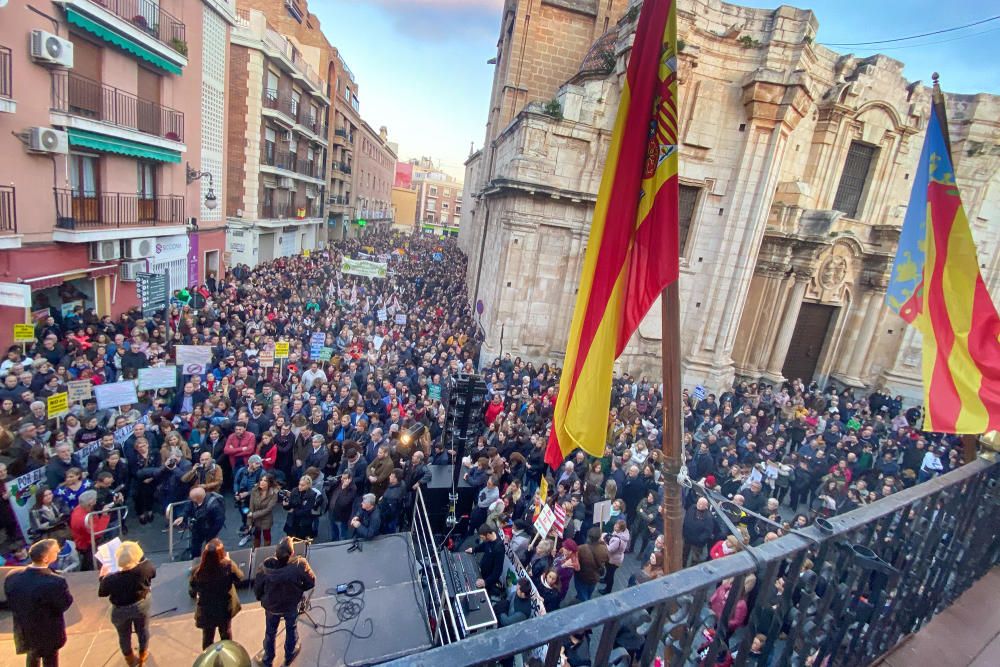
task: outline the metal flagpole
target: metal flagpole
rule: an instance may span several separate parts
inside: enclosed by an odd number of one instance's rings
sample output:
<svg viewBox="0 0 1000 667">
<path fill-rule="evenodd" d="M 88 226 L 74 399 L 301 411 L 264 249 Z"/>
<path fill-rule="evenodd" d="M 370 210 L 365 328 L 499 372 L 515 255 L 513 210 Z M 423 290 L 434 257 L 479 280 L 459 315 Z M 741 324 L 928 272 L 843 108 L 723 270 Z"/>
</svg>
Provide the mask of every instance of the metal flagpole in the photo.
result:
<svg viewBox="0 0 1000 667">
<path fill-rule="evenodd" d="M 665 567 L 667 574 L 683 569 L 682 554 L 683 548 L 682 529 L 683 519 L 682 488 L 678 480 L 678 475 L 683 465 L 681 391 L 679 280 L 674 280 L 662 291 L 662 363 L 663 389 L 663 422 L 662 447 L 667 469 L 665 474 L 663 508 L 664 531 Z"/>
</svg>

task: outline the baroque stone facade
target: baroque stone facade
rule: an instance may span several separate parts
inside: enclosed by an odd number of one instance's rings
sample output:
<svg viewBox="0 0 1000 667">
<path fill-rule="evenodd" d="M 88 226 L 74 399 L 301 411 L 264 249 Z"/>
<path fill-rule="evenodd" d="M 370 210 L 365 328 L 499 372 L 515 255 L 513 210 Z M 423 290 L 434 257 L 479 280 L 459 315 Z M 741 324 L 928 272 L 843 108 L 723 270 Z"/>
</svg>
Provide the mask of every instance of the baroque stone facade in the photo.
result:
<svg viewBox="0 0 1000 667">
<path fill-rule="evenodd" d="M 710 0 L 682 0 L 679 5 L 681 157 L 681 337 L 684 384 L 719 389 L 737 377 L 775 381 L 791 376 L 854 386 L 884 384 L 909 397 L 919 396 L 920 337 L 884 306 L 885 291 L 930 108 L 930 87 L 903 79 L 901 63 L 882 55 L 861 59 L 815 44 L 818 21 L 811 11 L 784 6 L 775 10 L 753 9 Z M 592 215 L 640 3 L 614 3 L 608 30 L 583 50 L 575 37 L 555 47 L 576 56 L 579 69 L 555 87 L 544 77 L 512 84 L 509 74 L 544 58 L 533 46 L 522 59 L 517 29 L 529 18 L 533 30 L 543 32 L 554 11 L 601 26 L 605 3 L 508 0 L 505 6 L 486 142 L 466 163 L 466 196 L 459 242 L 469 255 L 469 298 L 483 303 L 484 357 L 507 352 L 537 361 L 560 360 L 564 351 Z M 1000 293 L 1000 99 L 992 95 L 945 95 L 958 182 L 979 249 L 982 273 L 993 295 Z M 623 370 L 659 378 L 662 326 L 658 303 L 642 324 L 618 364 Z"/>
</svg>

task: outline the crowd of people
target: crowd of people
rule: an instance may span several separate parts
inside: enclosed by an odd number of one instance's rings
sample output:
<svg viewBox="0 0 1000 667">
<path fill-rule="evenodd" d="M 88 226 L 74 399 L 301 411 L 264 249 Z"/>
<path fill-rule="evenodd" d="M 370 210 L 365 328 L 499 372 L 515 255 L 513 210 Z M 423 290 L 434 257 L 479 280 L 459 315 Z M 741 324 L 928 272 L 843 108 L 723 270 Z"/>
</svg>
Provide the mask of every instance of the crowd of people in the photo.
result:
<svg viewBox="0 0 1000 667">
<path fill-rule="evenodd" d="M 476 498 L 461 529 L 480 541 L 468 547 L 481 554 L 482 583 L 499 601 L 501 622 L 522 621 L 528 589 L 538 590 L 547 610 L 662 576 L 666 559 L 661 511 L 666 468 L 661 449 L 663 412 L 660 382 L 623 373 L 614 378 L 603 457 L 574 451 L 558 470 L 550 471 L 543 460 L 561 369 L 504 355 L 479 368 L 480 334 L 466 297 L 464 257 L 451 240 L 377 231 L 305 256 L 284 257 L 256 268 L 237 266 L 200 286 L 175 294 L 167 315 L 130 312 L 115 320 L 79 310 L 64 318 L 54 311 L 37 325 L 37 343 L 26 353 L 13 346 L 0 367 L 0 482 L 43 467 L 27 536 L 23 534 L 7 502 L 0 503 L 0 528 L 9 540 L 8 563 L 35 562 L 26 545 L 40 540 L 73 541 L 82 569 L 95 567 L 86 515 L 96 510 L 130 507 L 128 522 L 108 514 L 94 517 L 93 529 L 104 538 L 127 532 L 129 521 L 162 522 L 167 505 L 188 500 L 173 521 L 190 534 L 189 556 L 203 559 L 211 546 L 217 574 L 227 502 L 238 506 L 243 544 L 270 545 L 278 521 L 284 534 L 299 539 L 367 539 L 406 528 L 416 490 L 430 482 L 430 466 L 460 463 Z M 959 443 L 920 431 L 921 411 L 882 391 L 856 393 L 792 381 L 776 386 L 741 381 L 723 394 L 683 393 L 684 448 L 688 476 L 706 490 L 685 494 L 684 564 L 721 557 L 824 517 L 849 511 L 961 464 Z M 46 415 L 44 398 L 83 378 L 95 385 L 135 378 L 139 369 L 174 364 L 178 345 L 209 345 L 213 358 L 203 374 L 184 376 L 176 388 L 137 392 L 138 403 L 107 410 L 88 398 L 57 423 Z M 446 409 L 450 382 L 460 373 L 482 373 L 489 396 L 478 437 L 467 451 L 456 452 L 446 434 Z M 531 576 L 510 590 L 503 590 L 501 539 L 509 542 Z M 341 274 L 340 257 L 365 258 L 389 264 L 385 279 Z M 564 519 L 547 535 L 535 535 L 533 520 L 543 503 L 559 508 Z M 729 532 L 707 499 L 722 499 L 736 533 Z M 566 655 L 584 656 L 586 636 L 578 636 Z M 273 359 L 276 341 L 289 344 L 288 359 Z M 610 515 L 595 523 L 594 508 L 610 502 Z M 634 573 L 617 575 L 628 557 L 638 562 Z M 146 649 L 138 623 L 138 663 Z M 205 621 L 225 637 L 221 623 Z"/>
</svg>

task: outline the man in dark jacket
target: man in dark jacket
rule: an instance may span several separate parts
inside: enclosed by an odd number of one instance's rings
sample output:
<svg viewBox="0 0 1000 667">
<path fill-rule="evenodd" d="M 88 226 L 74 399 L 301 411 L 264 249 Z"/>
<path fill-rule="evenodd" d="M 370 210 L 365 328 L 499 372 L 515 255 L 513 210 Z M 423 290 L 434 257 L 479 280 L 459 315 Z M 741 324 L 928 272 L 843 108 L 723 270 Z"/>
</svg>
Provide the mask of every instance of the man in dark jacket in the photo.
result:
<svg viewBox="0 0 1000 667">
<path fill-rule="evenodd" d="M 373 493 L 368 493 L 363 496 L 360 507 L 350 522 L 351 532 L 352 536 L 357 539 L 367 540 L 372 539 L 379 535 L 382 523 L 380 509 L 376 506 L 377 498 Z"/>
<path fill-rule="evenodd" d="M 285 537 L 277 546 L 275 556 L 266 559 L 257 573 L 254 583 L 254 592 L 265 612 L 266 625 L 262 661 L 263 667 L 272 667 L 275 656 L 275 643 L 277 631 L 282 618 L 285 624 L 284 664 L 290 664 L 299 652 L 297 625 L 298 610 L 306 592 L 315 588 L 316 578 L 307 561 L 295 555 L 291 538 Z"/>
<path fill-rule="evenodd" d="M 480 563 L 480 570 L 481 586 L 492 593 L 499 582 L 503 571 L 504 557 L 505 553 L 503 543 L 498 539 L 495 529 L 489 524 L 484 524 L 479 528 L 480 542 L 475 548 L 467 548 L 466 553 L 483 553 Z"/>
<path fill-rule="evenodd" d="M 39 665 L 46 667 L 58 667 L 58 650 L 65 645 L 67 639 L 63 614 L 74 603 L 66 580 L 48 567 L 58 559 L 59 543 L 53 539 L 43 539 L 32 545 L 29 551 L 31 563 L 27 568 L 9 575 L 4 583 L 4 591 L 12 614 L 15 649 L 18 654 L 26 654 L 28 667 Z"/>
<path fill-rule="evenodd" d="M 389 475 L 389 485 L 379 502 L 379 508 L 382 524 L 382 532 L 387 533 L 397 532 L 401 516 L 403 511 L 406 492 L 401 482 L 403 471 L 397 468 Z"/>
<path fill-rule="evenodd" d="M 195 487 L 190 490 L 189 495 L 190 503 L 184 516 L 175 519 L 174 525 L 178 526 L 186 520 L 189 524 L 190 536 L 190 555 L 192 559 L 199 557 L 204 544 L 218 536 L 225 524 L 225 507 L 223 497 L 217 493 L 207 493 L 203 487 Z"/>
<path fill-rule="evenodd" d="M 710 510 L 708 500 L 702 497 L 697 500 L 696 504 L 688 508 L 683 522 L 682 533 L 684 545 L 683 549 L 682 562 L 685 567 L 688 565 L 689 559 L 693 559 L 695 563 L 705 560 L 707 547 L 715 537 L 716 527 L 715 520 Z"/>
</svg>

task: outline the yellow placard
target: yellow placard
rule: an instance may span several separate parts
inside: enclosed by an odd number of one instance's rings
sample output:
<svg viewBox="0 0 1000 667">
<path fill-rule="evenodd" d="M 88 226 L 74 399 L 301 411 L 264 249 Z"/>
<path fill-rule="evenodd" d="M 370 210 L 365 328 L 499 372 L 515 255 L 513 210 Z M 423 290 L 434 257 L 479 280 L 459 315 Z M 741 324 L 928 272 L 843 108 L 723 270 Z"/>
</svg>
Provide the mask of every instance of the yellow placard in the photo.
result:
<svg viewBox="0 0 1000 667">
<path fill-rule="evenodd" d="M 289 342 L 276 342 L 275 344 L 274 357 L 277 359 L 285 359 L 289 357 Z"/>
<path fill-rule="evenodd" d="M 47 414 L 50 419 L 61 417 L 65 415 L 69 412 L 68 392 L 61 392 L 47 397 Z"/>
<path fill-rule="evenodd" d="M 24 343 L 33 342 L 35 339 L 35 330 L 33 325 L 29 324 L 15 324 L 13 334 L 15 343 Z"/>
<path fill-rule="evenodd" d="M 311 253 L 312 252 L 308 249 L 304 249 L 306 250 L 303 250 L 303 256 L 306 258 L 310 257 Z"/>
</svg>

